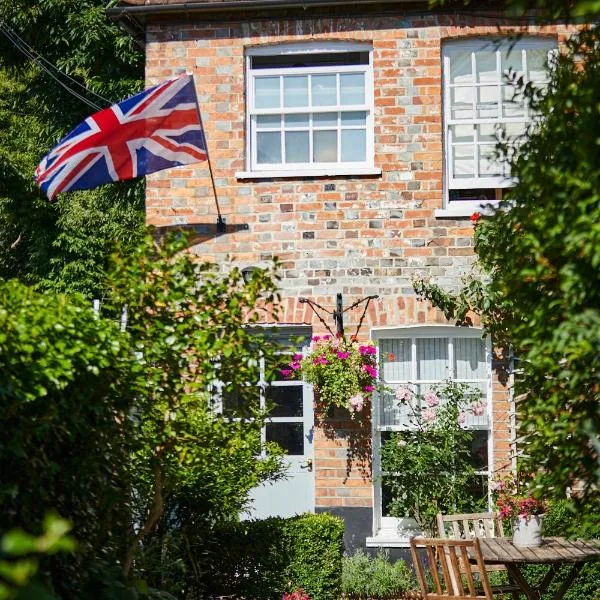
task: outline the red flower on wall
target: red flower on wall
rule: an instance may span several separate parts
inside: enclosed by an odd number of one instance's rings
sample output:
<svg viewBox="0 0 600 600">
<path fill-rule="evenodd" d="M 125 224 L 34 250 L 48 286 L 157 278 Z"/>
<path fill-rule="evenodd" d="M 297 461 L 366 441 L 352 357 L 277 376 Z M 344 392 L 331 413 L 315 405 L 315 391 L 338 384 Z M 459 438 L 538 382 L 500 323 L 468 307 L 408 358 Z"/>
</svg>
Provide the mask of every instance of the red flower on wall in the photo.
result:
<svg viewBox="0 0 600 600">
<path fill-rule="evenodd" d="M 474 212 L 470 217 L 471 223 L 472 221 L 475 225 L 481 218 L 481 214 L 478 212 Z"/>
</svg>

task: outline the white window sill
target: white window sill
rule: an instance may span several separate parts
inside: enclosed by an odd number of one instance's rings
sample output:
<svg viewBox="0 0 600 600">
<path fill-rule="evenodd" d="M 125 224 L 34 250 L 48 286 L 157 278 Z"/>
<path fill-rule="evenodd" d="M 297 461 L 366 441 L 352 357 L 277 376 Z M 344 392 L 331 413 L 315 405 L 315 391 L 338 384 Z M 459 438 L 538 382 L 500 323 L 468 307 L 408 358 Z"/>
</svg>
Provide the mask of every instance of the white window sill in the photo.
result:
<svg viewBox="0 0 600 600">
<path fill-rule="evenodd" d="M 372 167 L 352 167 L 333 166 L 325 168 L 309 169 L 254 171 L 244 171 L 235 173 L 236 179 L 250 179 L 281 178 L 313 177 L 328 176 L 351 176 L 378 175 L 382 172 L 380 168 Z"/>
<path fill-rule="evenodd" d="M 366 538 L 366 547 L 375 548 L 379 547 L 392 548 L 406 548 L 410 547 L 409 538 L 390 535 L 382 534 Z"/>
<path fill-rule="evenodd" d="M 433 215 L 437 218 L 469 218 L 473 213 L 477 212 L 483 215 L 492 215 L 495 210 L 498 206 L 499 202 L 490 201 L 485 204 L 473 203 L 469 203 L 465 205 L 461 204 L 453 207 L 451 203 L 449 207 L 442 209 L 436 209 Z"/>
</svg>

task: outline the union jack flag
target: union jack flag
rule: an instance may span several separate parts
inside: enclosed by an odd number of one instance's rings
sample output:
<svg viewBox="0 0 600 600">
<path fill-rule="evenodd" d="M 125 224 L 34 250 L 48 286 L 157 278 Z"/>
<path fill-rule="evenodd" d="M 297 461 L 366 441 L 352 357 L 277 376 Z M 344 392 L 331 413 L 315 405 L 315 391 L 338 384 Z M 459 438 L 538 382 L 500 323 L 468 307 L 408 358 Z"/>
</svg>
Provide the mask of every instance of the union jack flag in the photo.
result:
<svg viewBox="0 0 600 600">
<path fill-rule="evenodd" d="M 184 75 L 143 91 L 85 119 L 53 148 L 43 159 L 35 172 L 35 181 L 51 201 L 58 193 L 72 190 L 93 188 L 108 182 L 129 179 L 171 167 L 207 160 L 207 148 L 198 108 L 194 84 L 192 75 Z"/>
</svg>

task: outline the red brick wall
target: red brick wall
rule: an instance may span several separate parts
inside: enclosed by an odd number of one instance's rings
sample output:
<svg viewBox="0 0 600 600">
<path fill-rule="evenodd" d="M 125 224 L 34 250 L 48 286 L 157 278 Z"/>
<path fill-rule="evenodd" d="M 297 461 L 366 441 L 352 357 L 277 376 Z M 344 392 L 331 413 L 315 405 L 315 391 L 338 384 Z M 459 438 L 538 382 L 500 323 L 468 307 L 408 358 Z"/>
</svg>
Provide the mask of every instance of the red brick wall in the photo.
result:
<svg viewBox="0 0 600 600">
<path fill-rule="evenodd" d="M 441 44 L 444 39 L 461 36 L 492 35 L 519 28 L 512 25 L 502 26 L 497 20 L 464 16 L 369 16 L 340 18 L 222 19 L 219 23 L 203 22 L 192 15 L 185 21 L 154 21 L 147 24 L 146 73 L 148 85 L 190 70 L 195 77 L 221 209 L 230 230 L 224 235 L 214 237 L 215 207 L 206 163 L 157 173 L 147 178 L 147 221 L 158 226 L 194 225 L 202 242 L 193 248 L 199 257 L 225 266 L 233 259 L 241 266 L 260 265 L 277 255 L 282 262 L 283 322 L 312 323 L 316 334 L 323 329 L 306 304 L 298 304 L 299 296 L 307 296 L 332 309 L 337 291 L 343 293 L 346 306 L 367 294 L 380 294 L 380 299 L 371 304 L 360 336 L 366 338 L 371 327 L 445 322 L 442 315 L 416 299 L 411 288 L 411 278 L 428 275 L 447 287 L 456 287 L 473 262 L 472 226 L 468 219 L 435 219 L 434 210 L 443 207 Z M 375 165 L 383 170 L 380 176 L 255 180 L 238 180 L 234 172 L 245 170 L 245 47 L 256 45 L 315 40 L 370 41 L 374 50 L 375 112 Z M 357 461 L 348 478 L 346 472 L 348 442 L 342 431 L 354 424 L 339 422 L 339 435 L 327 436 L 323 429 L 315 433 L 317 506 L 370 506 L 372 502 L 368 461 Z M 506 386 L 496 378 L 494 385 L 494 420 L 495 468 L 510 464 L 510 416 Z M 562 26 L 530 27 L 521 31 L 564 38 L 568 29 Z M 357 310 L 347 314 L 347 332 L 353 332 L 361 312 Z M 243 224 L 249 230 L 234 231 Z"/>
</svg>

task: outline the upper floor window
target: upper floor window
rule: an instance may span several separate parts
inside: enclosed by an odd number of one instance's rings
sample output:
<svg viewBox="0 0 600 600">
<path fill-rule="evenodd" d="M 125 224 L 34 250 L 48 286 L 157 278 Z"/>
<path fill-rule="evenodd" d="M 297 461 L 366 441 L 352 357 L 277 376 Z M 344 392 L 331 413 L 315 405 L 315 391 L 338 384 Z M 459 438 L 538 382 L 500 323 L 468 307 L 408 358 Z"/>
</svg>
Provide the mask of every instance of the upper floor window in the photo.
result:
<svg viewBox="0 0 600 600">
<path fill-rule="evenodd" d="M 554 39 L 522 38 L 517 40 L 477 39 L 450 41 L 443 47 L 444 93 L 444 120 L 446 171 L 446 188 L 449 208 L 462 208 L 467 211 L 478 209 L 480 204 L 502 199 L 502 189 L 512 185 L 510 174 L 503 163 L 495 158 L 498 128 L 504 129 L 507 137 L 514 139 L 523 134 L 529 124 L 535 117 L 520 93 L 515 95 L 515 88 L 510 79 L 509 74 L 542 87 L 547 84 L 547 65 L 549 54 L 557 47 Z"/>
<path fill-rule="evenodd" d="M 263 172 L 277 176 L 295 175 L 359 174 L 373 170 L 373 99 L 372 46 L 360 43 L 331 43 L 326 45 L 298 44 L 253 48 L 247 50 L 247 141 L 248 170 L 254 173 Z"/>
</svg>

